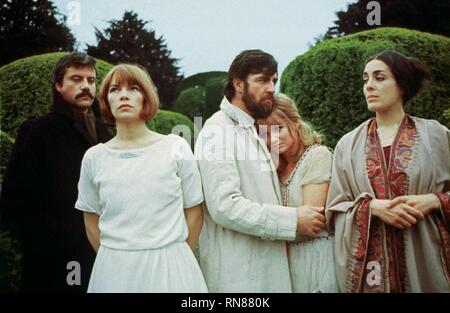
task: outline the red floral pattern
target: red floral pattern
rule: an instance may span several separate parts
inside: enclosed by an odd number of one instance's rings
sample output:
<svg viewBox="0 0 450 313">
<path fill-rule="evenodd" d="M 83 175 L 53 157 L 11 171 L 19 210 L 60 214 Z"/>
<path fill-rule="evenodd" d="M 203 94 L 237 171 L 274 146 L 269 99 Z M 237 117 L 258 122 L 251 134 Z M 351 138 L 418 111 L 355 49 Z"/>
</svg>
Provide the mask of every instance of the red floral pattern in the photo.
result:
<svg viewBox="0 0 450 313">
<path fill-rule="evenodd" d="M 400 292 L 406 290 L 406 265 L 403 232 L 395 230 L 390 226 L 383 223 L 378 219 L 373 219 L 369 231 L 368 226 L 370 220 L 368 214 L 357 214 L 358 243 L 353 253 L 354 259 L 350 280 L 354 291 L 360 291 L 365 270 L 365 264 L 370 261 L 377 261 L 381 267 L 381 285 L 365 286 L 370 292 Z M 377 199 L 392 199 L 398 196 L 406 195 L 408 191 L 408 177 L 406 171 L 410 165 L 413 158 L 413 150 L 417 141 L 417 132 L 414 122 L 409 116 L 405 116 L 400 126 L 396 137 L 391 148 L 390 164 L 386 164 L 377 131 L 377 124 L 375 118 L 369 122 L 365 149 L 366 160 L 365 165 L 368 177 Z M 365 259 L 361 267 L 361 259 Z M 366 248 L 362 254 L 362 247 Z M 383 249 L 386 248 L 386 256 Z M 366 245 L 359 244 L 361 242 Z"/>
<path fill-rule="evenodd" d="M 435 193 L 438 197 L 441 203 L 441 207 L 442 221 L 438 213 L 434 215 L 436 224 L 438 225 L 439 232 L 443 243 L 441 254 L 447 279 L 450 283 L 450 237 L 449 233 L 450 221 L 450 192 L 444 192 L 442 193 Z"/>
<path fill-rule="evenodd" d="M 358 231 L 358 237 L 355 242 L 354 252 L 354 258 L 351 265 L 350 270 L 349 280 L 346 284 L 350 286 L 350 291 L 354 293 L 361 291 L 361 281 L 364 270 L 368 239 L 369 232 L 368 223 L 370 216 L 370 200 L 365 198 L 361 203 L 357 209 L 357 215 L 356 219 Z"/>
<path fill-rule="evenodd" d="M 444 266 L 444 271 L 446 275 L 448 281 L 450 282 L 450 237 L 449 233 L 440 217 L 437 214 L 433 216 L 434 220 L 438 227 L 441 238 L 441 239 L 443 243 L 441 254 L 441 258 L 443 262 Z"/>
<path fill-rule="evenodd" d="M 445 192 L 447 193 L 435 193 L 435 195 L 439 198 L 441 205 L 441 210 L 443 218 L 444 221 L 448 228 L 449 227 L 450 229 L 450 192 Z"/>
</svg>

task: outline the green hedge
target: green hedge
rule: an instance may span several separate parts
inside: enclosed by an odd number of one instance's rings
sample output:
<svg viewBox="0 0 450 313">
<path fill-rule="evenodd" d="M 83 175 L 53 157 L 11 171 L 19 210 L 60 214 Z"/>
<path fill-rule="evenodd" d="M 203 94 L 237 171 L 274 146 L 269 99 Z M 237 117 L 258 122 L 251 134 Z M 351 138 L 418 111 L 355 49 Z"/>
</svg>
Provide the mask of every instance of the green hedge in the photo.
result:
<svg viewBox="0 0 450 313">
<path fill-rule="evenodd" d="M 18 289 L 21 274 L 20 271 L 19 266 L 21 262 L 22 255 L 19 251 L 18 243 L 10 237 L 7 232 L 1 233 L 0 231 L 0 292 L 10 292 L 14 291 Z"/>
<path fill-rule="evenodd" d="M 220 109 L 220 104 L 224 96 L 224 91 L 225 81 L 223 77 L 219 76 L 218 77 L 212 78 L 207 81 L 205 85 L 206 92 L 205 93 L 205 105 L 203 111 L 203 122 Z"/>
<path fill-rule="evenodd" d="M 202 117 L 202 123 L 218 110 L 223 97 L 223 91 L 227 73 L 214 71 L 196 74 L 187 78 L 181 83 L 181 87 L 174 108 L 175 111 L 182 113 L 189 117 L 192 121 L 196 117 Z"/>
<path fill-rule="evenodd" d="M 53 67 L 57 60 L 67 53 L 61 53 L 52 53 L 33 56 L 15 61 L 0 68 L 0 138 L 1 142 L 0 161 L 0 187 L 2 177 L 19 127 L 25 120 L 45 114 L 52 108 L 52 75 Z M 18 268 L 20 260 L 20 249 L 14 241 L 5 233 L 0 233 L 0 291 L 14 291 L 17 286 L 20 275 Z M 194 129 L 193 123 L 185 116 L 179 113 L 160 110 L 157 116 L 147 124 L 150 128 L 164 134 L 170 133 L 175 125 L 185 125 L 189 128 L 193 139 Z M 110 69 L 112 65 L 97 59 L 97 78 L 100 83 Z"/>
<path fill-rule="evenodd" d="M 333 147 L 342 136 L 373 115 L 368 110 L 363 94 L 362 72 L 367 58 L 386 49 L 394 49 L 406 55 L 416 57 L 423 61 L 431 69 L 432 77 L 428 88 L 410 102 L 405 105 L 406 112 L 420 117 L 434 119 L 449 127 L 450 118 L 445 117 L 444 111 L 449 108 L 450 98 L 450 38 L 416 31 L 397 28 L 379 28 L 375 30 L 365 31 L 335 39 L 327 40 L 316 46 L 290 63 L 282 74 L 280 90 L 293 98 L 297 104 L 300 112 L 304 119 L 312 123 L 319 131 L 325 135 L 327 144 Z"/>
<path fill-rule="evenodd" d="M 206 89 L 205 87 L 196 85 L 198 86 L 191 87 L 183 90 L 180 94 L 176 100 L 176 103 L 173 109 L 177 112 L 179 112 L 187 116 L 193 121 L 195 116 L 203 116 L 204 106 L 205 108 Z"/>
<path fill-rule="evenodd" d="M 187 117 L 181 113 L 162 110 L 159 110 L 157 116 L 146 124 L 151 129 L 156 131 L 162 134 L 167 134 L 174 133 L 187 139 L 193 150 L 194 145 L 194 141 L 195 129 L 193 122 Z M 187 127 L 189 130 L 186 129 L 186 125 Z"/>
<path fill-rule="evenodd" d="M 447 128 L 449 124 L 450 126 L 450 108 L 448 108 L 445 112 L 444 110 L 443 116 L 443 120 L 444 122 L 447 126 Z"/>
<path fill-rule="evenodd" d="M 206 85 L 208 80 L 218 78 L 223 80 L 224 81 L 225 80 L 227 76 L 227 72 L 219 71 L 210 71 L 208 72 L 204 72 L 192 75 L 182 80 L 177 89 L 177 98 L 181 93 L 182 91 L 196 86 L 204 86 Z"/>
</svg>

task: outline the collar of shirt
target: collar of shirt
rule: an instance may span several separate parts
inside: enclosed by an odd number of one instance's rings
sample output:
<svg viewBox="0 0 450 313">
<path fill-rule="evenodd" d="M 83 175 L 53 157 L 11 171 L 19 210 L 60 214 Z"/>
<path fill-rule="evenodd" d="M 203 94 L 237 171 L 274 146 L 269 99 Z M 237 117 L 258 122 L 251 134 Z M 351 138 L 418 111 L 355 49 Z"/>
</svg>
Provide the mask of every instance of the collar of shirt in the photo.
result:
<svg viewBox="0 0 450 313">
<path fill-rule="evenodd" d="M 265 157 L 268 163 L 266 163 L 269 167 L 270 174 L 272 178 L 273 187 L 276 193 L 278 200 L 279 204 L 282 203 L 278 178 L 276 167 L 271 157 L 271 154 L 266 145 L 264 141 L 258 134 L 255 125 L 255 119 L 245 112 L 236 106 L 230 103 L 226 97 L 224 97 L 221 103 L 220 108 L 224 114 L 225 114 L 238 124 L 238 125 L 251 131 L 256 141 L 255 141 L 261 148 L 264 151 Z"/>
<path fill-rule="evenodd" d="M 225 114 L 235 121 L 241 126 L 245 128 L 251 127 L 254 126 L 255 120 L 255 119 L 245 112 L 238 107 L 230 103 L 226 97 L 224 97 L 221 103 L 220 108 Z"/>
</svg>

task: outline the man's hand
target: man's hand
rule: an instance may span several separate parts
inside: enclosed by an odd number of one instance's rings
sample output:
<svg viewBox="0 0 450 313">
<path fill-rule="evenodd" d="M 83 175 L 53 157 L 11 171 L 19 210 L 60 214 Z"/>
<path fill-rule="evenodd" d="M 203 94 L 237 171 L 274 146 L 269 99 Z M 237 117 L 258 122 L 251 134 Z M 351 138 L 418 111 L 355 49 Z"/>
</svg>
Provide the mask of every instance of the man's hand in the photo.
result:
<svg viewBox="0 0 450 313">
<path fill-rule="evenodd" d="M 309 206 L 305 205 L 307 206 L 302 206 L 297 208 L 297 236 L 302 235 L 313 237 L 317 236 L 325 226 L 324 208 L 322 207 Z"/>
</svg>

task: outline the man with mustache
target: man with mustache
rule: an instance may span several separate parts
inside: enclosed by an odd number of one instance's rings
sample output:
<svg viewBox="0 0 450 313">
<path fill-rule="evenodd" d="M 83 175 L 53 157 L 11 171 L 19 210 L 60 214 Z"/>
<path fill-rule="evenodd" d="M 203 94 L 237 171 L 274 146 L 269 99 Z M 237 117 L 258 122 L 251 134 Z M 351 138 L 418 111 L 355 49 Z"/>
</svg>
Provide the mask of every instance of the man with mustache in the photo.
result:
<svg viewBox="0 0 450 313">
<path fill-rule="evenodd" d="M 23 250 L 21 291 L 42 292 L 84 292 L 87 287 L 95 255 L 86 237 L 83 218 L 74 208 L 78 193 L 77 188 L 82 157 L 88 148 L 100 142 L 106 142 L 111 137 L 105 124 L 101 122 L 97 103 L 95 99 L 96 83 L 95 59 L 85 54 L 76 52 L 64 56 L 54 65 L 53 78 L 53 106 L 51 112 L 41 117 L 26 121 L 20 128 L 7 169 L 1 192 L 2 216 L 2 227 L 10 230 L 19 241 Z"/>
<path fill-rule="evenodd" d="M 195 155 L 198 160 L 206 204 L 205 215 L 205 223 L 200 236 L 200 263 L 210 292 L 292 292 L 286 245 L 286 241 L 294 240 L 306 232 L 304 221 L 308 219 L 320 218 L 320 213 L 315 216 L 304 216 L 309 210 L 282 206 L 276 167 L 264 141 L 258 134 L 254 120 L 269 116 L 273 109 L 275 88 L 277 80 L 277 63 L 271 55 L 260 50 L 247 50 L 240 53 L 231 64 L 220 110 L 207 120 L 199 135 L 195 148 Z"/>
</svg>

